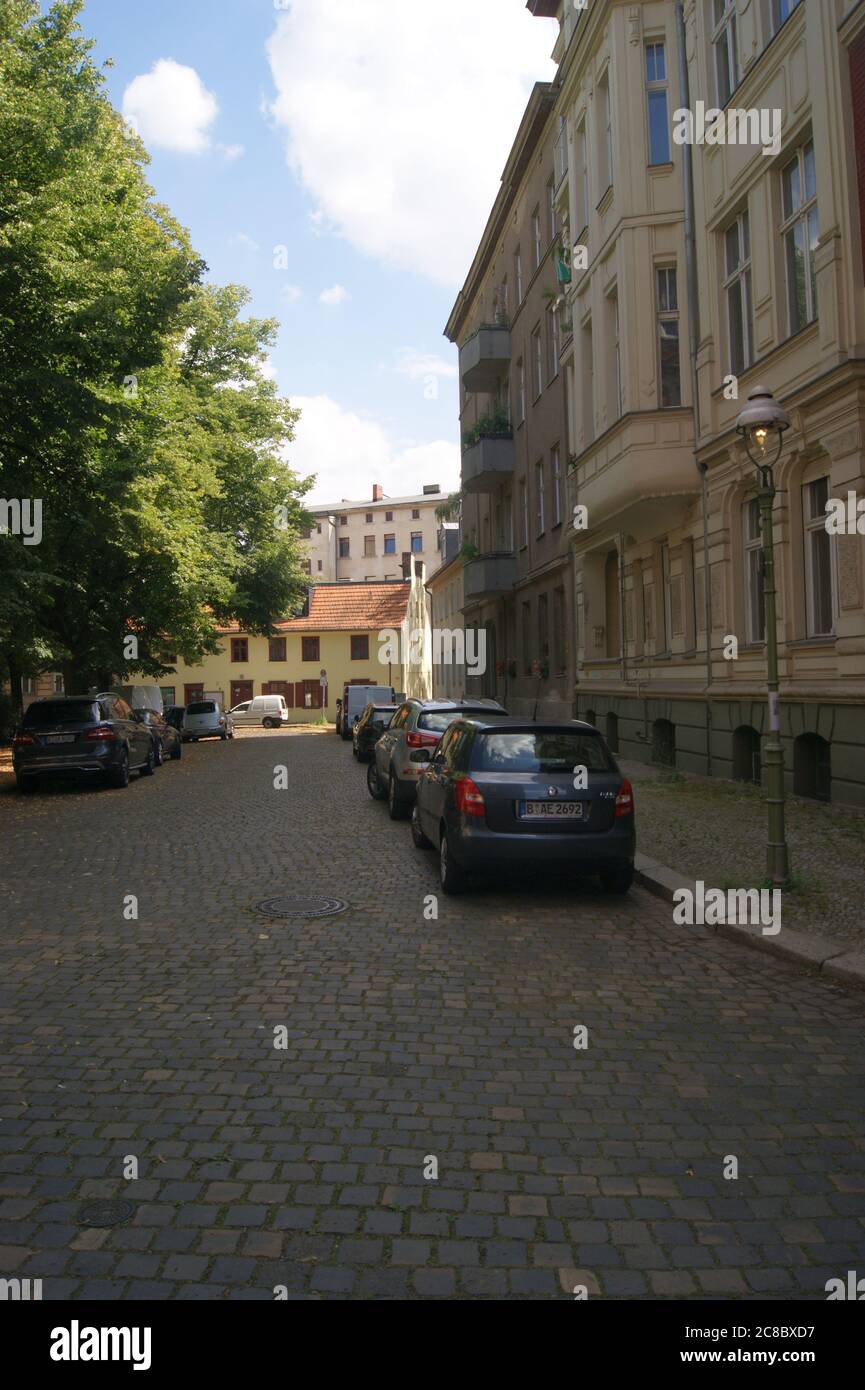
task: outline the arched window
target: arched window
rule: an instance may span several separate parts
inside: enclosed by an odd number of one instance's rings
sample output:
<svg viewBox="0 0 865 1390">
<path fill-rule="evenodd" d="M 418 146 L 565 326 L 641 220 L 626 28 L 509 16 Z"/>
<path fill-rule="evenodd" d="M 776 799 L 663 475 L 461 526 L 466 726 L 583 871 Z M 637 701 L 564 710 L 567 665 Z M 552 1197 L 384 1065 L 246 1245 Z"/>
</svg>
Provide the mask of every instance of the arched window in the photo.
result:
<svg viewBox="0 0 865 1390">
<path fill-rule="evenodd" d="M 741 726 L 733 733 L 733 776 L 735 780 L 760 784 L 761 780 L 761 754 L 759 733 L 751 726 Z"/>
<path fill-rule="evenodd" d="M 676 767 L 675 728 L 670 720 L 660 719 L 653 722 L 652 753 L 652 761 L 663 766 Z"/>
<path fill-rule="evenodd" d="M 827 802 L 831 800 L 831 745 L 820 736 L 812 733 L 807 733 L 797 737 L 794 743 L 794 791 L 796 795 Z"/>
</svg>

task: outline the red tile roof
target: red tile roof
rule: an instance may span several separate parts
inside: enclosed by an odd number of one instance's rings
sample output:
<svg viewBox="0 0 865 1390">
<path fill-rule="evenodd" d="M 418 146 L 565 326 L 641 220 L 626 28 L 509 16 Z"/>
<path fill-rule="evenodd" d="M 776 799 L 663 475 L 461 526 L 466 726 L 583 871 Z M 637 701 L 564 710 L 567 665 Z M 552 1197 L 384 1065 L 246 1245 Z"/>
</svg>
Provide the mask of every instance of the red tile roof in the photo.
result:
<svg viewBox="0 0 865 1390">
<path fill-rule="evenodd" d="M 411 586 L 409 580 L 373 583 L 348 582 L 339 584 L 328 583 L 310 586 L 309 616 L 277 621 L 273 626 L 280 632 L 308 632 L 337 631 L 358 632 L 400 627 L 406 616 Z M 241 631 L 235 623 L 219 629 L 224 633 Z"/>
</svg>

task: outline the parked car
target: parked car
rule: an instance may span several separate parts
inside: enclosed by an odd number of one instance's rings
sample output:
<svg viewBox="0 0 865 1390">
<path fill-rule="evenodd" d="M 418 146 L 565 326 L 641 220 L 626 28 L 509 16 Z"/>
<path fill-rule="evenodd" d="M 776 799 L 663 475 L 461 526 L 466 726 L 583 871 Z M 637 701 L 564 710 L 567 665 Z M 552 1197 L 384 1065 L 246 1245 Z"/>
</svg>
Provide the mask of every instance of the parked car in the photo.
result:
<svg viewBox="0 0 865 1390">
<path fill-rule="evenodd" d="M 182 729 L 182 741 L 197 741 L 202 738 L 217 737 L 223 740 L 234 737 L 234 727 L 230 714 L 224 713 L 216 700 L 201 700 L 189 704 L 186 708 Z"/>
<path fill-rule="evenodd" d="M 363 713 L 355 723 L 352 734 L 354 755 L 359 761 L 368 762 L 372 756 L 375 744 L 383 732 L 387 729 L 398 706 L 394 704 L 381 704 L 369 703 Z"/>
<path fill-rule="evenodd" d="M 173 704 L 166 707 L 164 713 L 164 720 L 179 732 L 182 732 L 183 721 L 186 707 L 182 705 Z"/>
<path fill-rule="evenodd" d="M 473 715 L 505 718 L 508 712 L 494 700 L 482 701 L 429 700 L 409 699 L 398 709 L 389 726 L 374 745 L 374 755 L 368 767 L 367 782 L 369 793 L 375 799 L 388 799 L 390 819 L 403 819 L 409 812 L 415 796 L 416 783 L 423 769 L 410 759 L 412 752 L 423 747 L 433 748 L 452 722 L 459 717 Z"/>
<path fill-rule="evenodd" d="M 393 688 L 377 685 L 345 684 L 341 701 L 337 702 L 336 732 L 345 740 L 351 738 L 354 724 L 360 717 L 369 702 L 385 704 L 396 703 Z"/>
<path fill-rule="evenodd" d="M 235 726 L 252 725 L 262 725 L 266 728 L 280 727 L 283 722 L 288 722 L 289 716 L 287 703 L 283 695 L 269 695 L 255 697 L 234 707 L 229 712 Z"/>
<path fill-rule="evenodd" d="M 40 773 L 78 773 L 102 775 L 111 786 L 127 787 L 131 770 L 147 776 L 153 774 L 156 763 L 150 727 L 139 719 L 122 697 L 108 694 L 101 697 L 52 697 L 33 701 L 25 711 L 20 725 L 13 738 L 13 764 L 18 788 L 25 792 L 33 790 Z"/>
<path fill-rule="evenodd" d="M 412 837 L 417 847 L 438 849 L 441 885 L 446 894 L 465 890 L 470 872 L 526 871 L 535 879 L 540 872 L 562 871 L 599 876 L 606 893 L 625 894 L 632 885 L 635 848 L 634 793 L 599 731 L 581 721 L 535 722 L 518 719 L 461 718 L 452 723 L 435 749 L 419 748 L 409 755 L 423 767 L 412 817 Z"/>
<path fill-rule="evenodd" d="M 151 708 L 141 708 L 134 711 L 141 720 L 149 726 L 153 742 L 156 766 L 160 766 L 166 756 L 178 761 L 182 754 L 182 739 L 179 731 Z"/>
</svg>

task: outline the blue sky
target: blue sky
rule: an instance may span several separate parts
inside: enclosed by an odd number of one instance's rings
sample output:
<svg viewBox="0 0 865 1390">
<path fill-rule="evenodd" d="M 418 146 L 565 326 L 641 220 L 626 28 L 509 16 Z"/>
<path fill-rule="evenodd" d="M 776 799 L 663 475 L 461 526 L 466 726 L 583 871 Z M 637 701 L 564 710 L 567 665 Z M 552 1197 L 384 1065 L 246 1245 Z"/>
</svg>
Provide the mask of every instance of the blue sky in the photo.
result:
<svg viewBox="0 0 865 1390">
<path fill-rule="evenodd" d="M 252 291 L 251 313 L 281 320 L 270 367 L 282 391 L 304 411 L 289 461 L 301 473 L 317 472 L 315 502 L 368 497 L 373 482 L 382 482 L 388 495 L 417 492 L 425 482 L 455 487 L 459 473 L 456 354 L 441 333 L 477 243 L 533 80 L 549 80 L 556 22 L 533 19 L 519 0 L 291 0 L 149 0 L 145 6 L 124 0 L 86 0 L 81 25 L 96 44 L 95 58 L 114 62 L 106 77 L 111 100 L 137 125 L 151 156 L 149 175 L 159 197 L 187 227 L 215 282 L 243 282 Z"/>
</svg>

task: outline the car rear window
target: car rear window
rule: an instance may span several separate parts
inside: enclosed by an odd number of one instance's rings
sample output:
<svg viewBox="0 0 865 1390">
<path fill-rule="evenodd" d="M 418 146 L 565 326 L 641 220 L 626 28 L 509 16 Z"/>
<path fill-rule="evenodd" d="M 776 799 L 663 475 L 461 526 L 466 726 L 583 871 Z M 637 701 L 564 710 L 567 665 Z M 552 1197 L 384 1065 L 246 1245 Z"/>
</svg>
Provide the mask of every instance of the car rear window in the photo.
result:
<svg viewBox="0 0 865 1390">
<path fill-rule="evenodd" d="M 214 702 L 210 701 L 191 703 L 187 708 L 186 713 L 192 715 L 212 713 L 216 713 L 216 706 Z"/>
<path fill-rule="evenodd" d="M 449 710 L 433 711 L 422 713 L 418 719 L 418 728 L 440 733 L 444 732 L 454 720 L 461 717 L 482 716 L 486 719 L 501 714 L 504 718 L 505 712 L 489 708 L 468 707 Z"/>
<path fill-rule="evenodd" d="M 613 760 L 600 736 L 576 731 L 560 731 L 504 730 L 481 732 L 476 739 L 471 765 L 473 770 L 509 772 L 558 772 L 569 771 L 579 766 L 585 766 L 589 772 L 614 771 Z"/>
<path fill-rule="evenodd" d="M 98 718 L 97 706 L 91 701 L 65 701 L 61 702 L 48 702 L 30 705 L 24 714 L 23 723 L 25 727 L 35 728 L 52 726 L 60 724 L 71 724 L 96 722 Z"/>
</svg>

